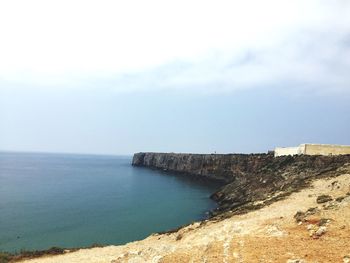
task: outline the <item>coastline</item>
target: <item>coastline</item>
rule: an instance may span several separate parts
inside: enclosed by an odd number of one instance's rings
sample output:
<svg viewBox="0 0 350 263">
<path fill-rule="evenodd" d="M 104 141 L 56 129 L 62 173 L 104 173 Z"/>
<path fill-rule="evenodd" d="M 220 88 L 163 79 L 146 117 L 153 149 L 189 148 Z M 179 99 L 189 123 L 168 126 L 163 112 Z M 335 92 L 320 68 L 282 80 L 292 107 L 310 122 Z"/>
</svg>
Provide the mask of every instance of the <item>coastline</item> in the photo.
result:
<svg viewBox="0 0 350 263">
<path fill-rule="evenodd" d="M 109 246 L 100 248 L 84 249 L 55 256 L 48 256 L 22 261 L 30 263 L 42 263 L 65 262 L 69 263 L 92 262 L 107 262 L 111 263 L 128 262 L 214 262 L 256 262 L 257 258 L 262 262 L 340 262 L 350 256 L 350 249 L 348 245 L 350 224 L 348 220 L 350 213 L 350 171 L 347 166 L 346 171 L 334 177 L 331 173 L 324 177 L 312 180 L 310 186 L 293 193 L 284 199 L 275 202 L 255 211 L 214 220 L 205 221 L 205 223 L 196 222 L 180 229 L 176 232 L 163 234 L 154 234 L 142 240 L 129 243 L 119 246 Z M 332 196 L 332 200 L 318 202 L 321 194 Z"/>
<path fill-rule="evenodd" d="M 206 227 L 233 217 L 253 213 L 280 201 L 287 200 L 291 195 L 310 188 L 311 184 L 316 180 L 322 180 L 326 178 L 338 177 L 346 173 L 350 173 L 350 155 L 339 157 L 324 157 L 320 156 L 312 157 L 290 157 L 279 157 L 274 160 L 268 156 L 268 162 L 264 165 L 260 166 L 254 173 L 249 175 L 240 173 L 238 177 L 233 180 L 228 180 L 225 185 L 211 196 L 219 205 L 216 211 L 213 211 L 207 219 L 166 231 L 153 234 L 145 240 L 151 237 L 158 236 L 170 236 L 177 235 L 185 229 L 192 229 L 194 224 L 198 228 Z M 70 249 L 56 248 L 52 248 L 44 251 L 35 251 L 14 255 L 10 255 L 10 259 L 15 261 L 39 257 L 44 257 L 61 254 L 64 255 L 82 250 L 92 249 L 90 248 L 76 248 Z M 237 186 L 242 186 L 242 176 L 248 176 L 248 180 L 243 181 L 246 187 L 250 183 L 253 187 L 249 188 L 250 192 L 242 196 L 247 199 L 238 203 L 234 203 L 233 197 L 237 196 L 236 190 L 242 191 Z M 199 174 L 193 174 L 180 171 L 179 172 L 154 166 L 138 165 L 154 169 L 163 170 L 165 174 L 174 173 L 179 176 L 193 176 L 196 178 L 203 179 Z M 275 174 L 283 174 L 283 181 L 289 186 L 285 188 L 280 185 L 281 178 Z M 262 183 L 265 179 L 272 183 L 273 187 L 267 188 Z M 99 246 L 102 247 L 121 247 L 141 241 L 135 241 L 121 246 Z M 259 159 L 260 155 L 238 155 L 250 158 L 253 156 Z M 204 180 L 213 180 L 205 176 L 204 176 Z M 259 184 L 254 184 L 252 180 L 257 182 Z M 177 241 L 183 238 L 179 236 Z M 262 190 L 266 193 L 261 195 Z M 278 180 L 271 180 L 274 178 L 278 178 Z M 260 174 L 263 170 L 264 174 Z"/>
<path fill-rule="evenodd" d="M 226 213 L 234 214 L 238 214 L 261 208 L 266 205 L 273 202 L 284 198 L 292 193 L 308 186 L 312 179 L 319 178 L 330 174 L 336 176 L 342 173 L 342 167 L 350 162 L 350 155 L 325 156 L 317 155 L 312 156 L 304 155 L 285 156 L 275 157 L 271 154 L 194 154 L 172 153 L 141 153 L 134 154 L 132 165 L 176 173 L 181 176 L 188 176 L 196 178 L 204 178 L 210 180 L 224 182 L 224 185 L 217 191 L 211 195 L 211 198 L 218 203 L 218 208 L 210 212 L 210 217 L 225 217 Z"/>
<path fill-rule="evenodd" d="M 41 156 L 33 155 L 25 156 L 19 155 L 1 156 L 0 175 L 4 190 L 0 194 L 2 203 L 0 219 L 0 250 L 12 253 L 19 252 L 23 249 L 31 251 L 48 249 L 52 246 L 66 248 L 77 248 L 86 247 L 96 243 L 106 245 L 118 245 L 133 241 L 142 239 L 153 233 L 170 229 L 195 221 L 203 219 L 207 216 L 205 212 L 216 207 L 216 203 L 208 198 L 216 189 L 215 185 L 183 177 L 165 176 L 163 172 L 136 168 L 131 166 L 131 158 L 121 159 L 116 157 L 100 158 L 87 158 L 79 156 L 58 156 L 47 155 Z M 133 228 L 129 229 L 131 221 Z"/>
</svg>

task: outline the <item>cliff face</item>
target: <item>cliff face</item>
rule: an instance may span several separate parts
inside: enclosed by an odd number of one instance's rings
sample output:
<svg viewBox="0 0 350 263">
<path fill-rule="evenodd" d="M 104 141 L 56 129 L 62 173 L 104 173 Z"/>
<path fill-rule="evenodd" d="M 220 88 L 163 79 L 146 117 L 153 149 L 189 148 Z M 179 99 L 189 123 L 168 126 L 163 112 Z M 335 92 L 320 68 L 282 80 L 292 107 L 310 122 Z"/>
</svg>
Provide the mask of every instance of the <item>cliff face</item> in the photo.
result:
<svg viewBox="0 0 350 263">
<path fill-rule="evenodd" d="M 350 156 L 286 156 L 275 158 L 266 154 L 244 155 L 212 155 L 161 153 L 139 153 L 134 156 L 133 165 L 182 173 L 183 176 L 191 175 L 225 181 L 225 185 L 212 196 L 219 204 L 219 209 L 213 212 L 214 219 L 194 223 L 176 230 L 161 234 L 154 234 L 141 241 L 131 242 L 121 246 L 96 247 L 91 249 L 67 250 L 53 248 L 48 251 L 52 254 L 59 253 L 64 254 L 51 257 L 46 254 L 40 258 L 28 259 L 40 255 L 40 251 L 30 254 L 24 252 L 20 258 L 13 257 L 14 261 L 28 258 L 27 263 L 80 262 L 99 262 L 104 263 L 137 262 L 254 262 L 258 259 L 263 262 L 349 262 L 350 254 L 349 242 L 350 238 Z M 235 214 L 259 208 L 275 201 L 272 205 L 241 215 Z"/>
<path fill-rule="evenodd" d="M 308 156 L 304 155 L 275 157 L 271 154 L 186 154 L 164 153 L 138 153 L 134 155 L 132 164 L 135 166 L 141 166 L 168 171 L 181 173 L 185 175 L 192 175 L 225 182 L 224 186 L 211 196 L 220 205 L 216 211 L 212 211 L 212 215 L 223 215 L 227 212 L 232 213 L 239 213 L 258 208 L 284 197 L 308 185 L 311 179 L 318 177 L 336 176 L 344 172 L 350 172 L 350 155 L 330 156 Z"/>
<path fill-rule="evenodd" d="M 214 180 L 217 180 L 225 182 L 231 182 L 238 176 L 257 171 L 273 160 L 273 156 L 266 154 L 252 154 L 248 155 L 244 154 L 187 154 L 165 153 L 136 153 L 133 158 L 132 164 L 135 166 L 141 166 L 181 173 L 203 177 Z"/>
</svg>

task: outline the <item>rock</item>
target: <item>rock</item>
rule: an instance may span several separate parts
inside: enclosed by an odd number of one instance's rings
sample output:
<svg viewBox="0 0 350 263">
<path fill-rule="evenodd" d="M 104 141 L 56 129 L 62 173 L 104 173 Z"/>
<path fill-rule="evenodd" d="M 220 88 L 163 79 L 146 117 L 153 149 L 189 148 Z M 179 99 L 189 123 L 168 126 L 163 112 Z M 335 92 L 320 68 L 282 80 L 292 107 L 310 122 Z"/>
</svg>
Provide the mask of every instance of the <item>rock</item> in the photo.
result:
<svg viewBox="0 0 350 263">
<path fill-rule="evenodd" d="M 312 207 L 314 208 L 309 208 L 306 212 L 307 215 L 312 215 L 318 213 L 320 210 L 316 207 Z"/>
<path fill-rule="evenodd" d="M 328 210 L 336 208 L 339 206 L 339 203 L 335 202 L 330 202 L 328 203 L 324 205 L 323 205 L 325 210 Z"/>
<path fill-rule="evenodd" d="M 350 263 L 350 256 L 348 255 L 347 255 L 343 257 L 343 263 Z"/>
<path fill-rule="evenodd" d="M 178 241 L 182 239 L 183 235 L 181 233 L 176 236 L 176 241 Z"/>
<path fill-rule="evenodd" d="M 318 230 L 317 226 L 313 224 L 309 224 L 308 226 L 307 224 L 307 229 L 310 237 L 314 237 L 317 230 Z"/>
<path fill-rule="evenodd" d="M 319 228 L 315 233 L 315 235 L 319 237 L 326 233 L 327 229 L 327 227 L 323 226 L 319 227 Z"/>
<path fill-rule="evenodd" d="M 350 166 L 346 168 L 345 164 L 350 163 L 350 155 L 326 156 L 310 156 L 306 155 L 286 156 L 275 157 L 271 154 L 199 154 L 155 153 L 149 152 L 147 153 L 135 153 L 132 163 L 135 166 L 142 166 L 166 171 L 165 173 L 184 176 L 190 176 L 199 180 L 207 179 L 221 182 L 218 190 L 211 196 L 218 204 L 218 208 L 210 214 L 210 217 L 220 216 L 229 211 L 233 211 L 231 214 L 243 213 L 257 209 L 281 199 L 296 191 L 308 186 L 309 182 L 313 179 L 326 176 L 330 173 L 334 176 L 342 174 L 350 170 Z M 330 199 L 320 197 L 319 202 L 326 202 Z M 343 171 L 338 169 L 344 167 Z"/>
<path fill-rule="evenodd" d="M 309 231 L 314 229 L 315 226 L 312 224 L 308 224 L 307 226 L 307 230 L 309 230 Z"/>
<path fill-rule="evenodd" d="M 286 263 L 305 263 L 305 261 L 301 259 L 288 259 Z"/>
<path fill-rule="evenodd" d="M 339 183 L 337 180 L 335 181 L 333 181 L 330 186 L 332 191 L 333 190 L 336 188 L 339 189 L 340 188 Z"/>
<path fill-rule="evenodd" d="M 326 233 L 327 229 L 327 227 L 326 226 L 322 226 L 318 227 L 317 225 L 313 224 L 308 224 L 307 227 L 306 227 L 309 233 L 309 236 L 315 238 L 313 239 L 318 239 L 320 237 L 324 234 Z"/>
<path fill-rule="evenodd" d="M 295 219 L 297 223 L 302 222 L 309 221 L 311 220 L 306 220 L 307 216 L 316 214 L 317 213 L 321 211 L 316 207 L 313 208 L 309 208 L 306 212 L 298 211 L 294 216 Z"/>
<path fill-rule="evenodd" d="M 303 222 L 304 221 L 306 216 L 305 213 L 306 212 L 298 211 L 294 216 L 295 219 L 297 223 Z"/>
<path fill-rule="evenodd" d="M 329 195 L 321 195 L 317 197 L 316 202 L 320 204 L 321 203 L 325 203 L 333 200 L 333 198 Z"/>
<path fill-rule="evenodd" d="M 318 226 L 324 226 L 328 224 L 331 220 L 326 218 L 321 218 L 318 224 Z"/>
<path fill-rule="evenodd" d="M 340 196 L 342 197 L 337 197 L 335 200 L 338 202 L 342 202 L 345 198 L 345 196 Z"/>
<path fill-rule="evenodd" d="M 309 236 L 312 237 L 317 237 L 315 235 L 315 231 L 316 230 L 313 229 L 309 230 Z"/>
</svg>

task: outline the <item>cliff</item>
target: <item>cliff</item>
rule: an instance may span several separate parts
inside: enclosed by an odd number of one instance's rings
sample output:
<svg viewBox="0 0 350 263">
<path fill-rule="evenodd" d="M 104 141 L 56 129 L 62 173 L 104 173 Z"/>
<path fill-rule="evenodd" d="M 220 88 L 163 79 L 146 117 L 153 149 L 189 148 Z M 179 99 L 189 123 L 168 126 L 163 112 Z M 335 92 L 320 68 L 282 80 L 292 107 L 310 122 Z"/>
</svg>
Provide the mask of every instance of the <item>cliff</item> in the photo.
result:
<svg viewBox="0 0 350 263">
<path fill-rule="evenodd" d="M 350 262 L 350 220 L 350 155 L 338 156 L 286 156 L 275 158 L 267 154 L 242 155 L 244 154 L 214 155 L 160 153 L 137 153 L 133 159 L 133 165 L 154 168 L 178 173 L 183 176 L 192 176 L 224 181 L 224 186 L 211 196 L 220 203 L 218 210 L 213 212 L 213 219 L 196 222 L 178 229 L 161 234 L 153 234 L 144 240 L 132 242 L 121 246 L 96 247 L 89 249 L 53 251 L 63 254 L 54 256 L 47 255 L 39 258 L 35 254 L 18 258 L 30 263 L 48 263 L 61 262 L 65 263 L 98 262 L 108 263 L 135 262 L 244 262 Z"/>
<path fill-rule="evenodd" d="M 271 162 L 273 159 L 273 155 L 265 154 L 188 154 L 166 153 L 135 153 L 133 159 L 132 164 L 135 166 L 142 166 L 190 175 L 195 176 L 203 177 L 208 179 L 226 182 L 230 182 L 240 175 L 251 173 L 262 168 L 267 163 Z"/>
<path fill-rule="evenodd" d="M 350 155 L 328 156 L 310 156 L 304 155 L 275 157 L 271 154 L 187 154 L 165 153 L 136 153 L 133 158 L 132 164 L 135 166 L 140 166 L 178 173 L 183 175 L 201 177 L 213 180 L 218 180 L 224 182 L 224 186 L 211 196 L 214 200 L 218 202 L 219 206 L 215 211 L 211 211 L 213 216 L 227 216 L 226 212 L 233 213 L 240 213 L 259 208 L 278 200 L 308 185 L 311 179 L 327 176 L 337 176 L 350 166 Z"/>
<path fill-rule="evenodd" d="M 333 178 L 334 171 L 325 172 L 322 177 L 328 174 L 331 178 L 322 178 L 313 180 L 310 186 L 292 194 L 261 209 L 238 215 L 233 215 L 220 220 L 208 220 L 193 223 L 176 231 L 160 234 L 154 234 L 143 240 L 133 242 L 119 246 L 110 246 L 76 250 L 63 250 L 62 255 L 48 255 L 38 258 L 27 258 L 26 263 L 84 263 L 88 262 L 109 263 L 151 262 L 163 263 L 184 262 L 205 262 L 209 263 L 224 262 L 275 262 L 279 263 L 324 262 L 334 263 L 341 262 L 350 262 L 350 248 L 349 244 L 350 236 L 350 166 L 343 166 L 344 172 Z"/>
</svg>

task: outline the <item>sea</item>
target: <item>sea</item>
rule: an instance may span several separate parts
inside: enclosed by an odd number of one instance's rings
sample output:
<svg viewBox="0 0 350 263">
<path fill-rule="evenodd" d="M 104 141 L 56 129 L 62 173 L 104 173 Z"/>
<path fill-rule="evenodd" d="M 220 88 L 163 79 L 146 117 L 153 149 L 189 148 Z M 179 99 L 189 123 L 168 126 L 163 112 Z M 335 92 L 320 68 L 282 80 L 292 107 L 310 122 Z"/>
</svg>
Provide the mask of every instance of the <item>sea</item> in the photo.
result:
<svg viewBox="0 0 350 263">
<path fill-rule="evenodd" d="M 33 153 L 0 152 L 0 251 L 17 252 L 24 250 L 43 250 L 54 246 L 66 248 L 88 247 L 94 245 L 117 245 L 141 239 L 153 233 L 170 230 L 189 223 L 206 218 L 208 212 L 217 206 L 208 196 L 219 188 L 218 184 L 146 168 L 136 167 L 131 166 L 132 156 L 83 155 L 73 154 Z"/>
</svg>

